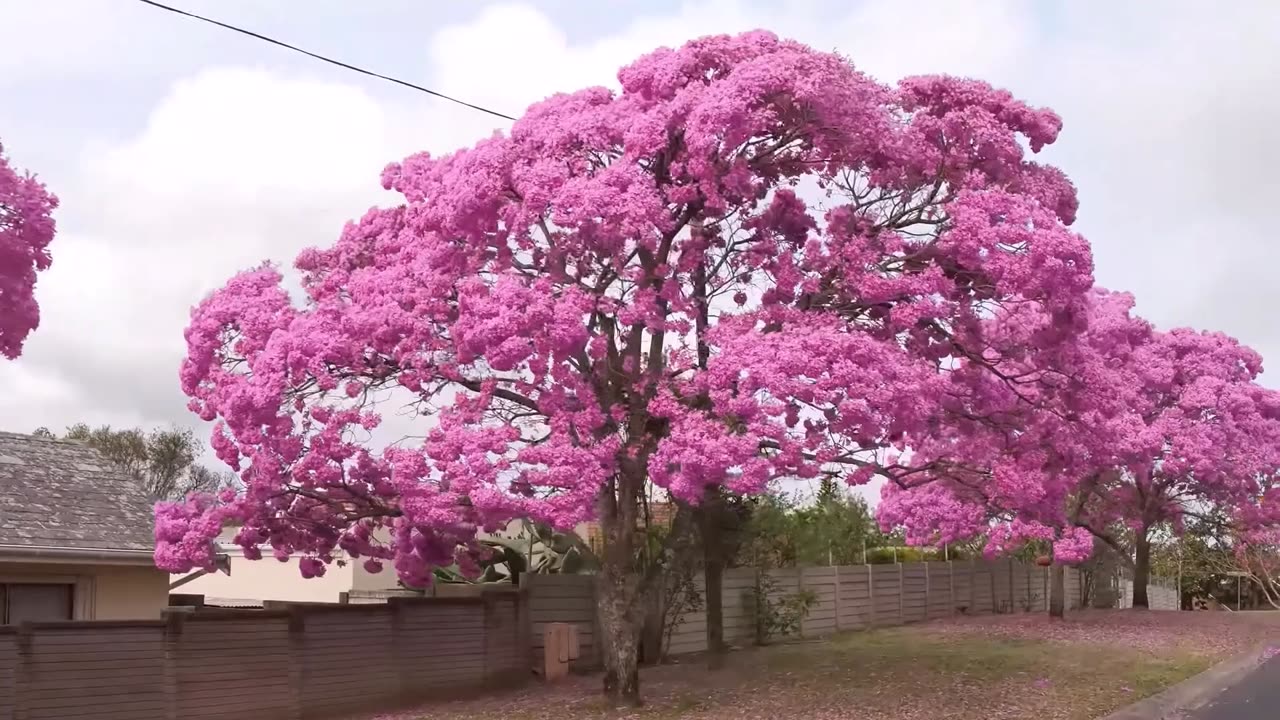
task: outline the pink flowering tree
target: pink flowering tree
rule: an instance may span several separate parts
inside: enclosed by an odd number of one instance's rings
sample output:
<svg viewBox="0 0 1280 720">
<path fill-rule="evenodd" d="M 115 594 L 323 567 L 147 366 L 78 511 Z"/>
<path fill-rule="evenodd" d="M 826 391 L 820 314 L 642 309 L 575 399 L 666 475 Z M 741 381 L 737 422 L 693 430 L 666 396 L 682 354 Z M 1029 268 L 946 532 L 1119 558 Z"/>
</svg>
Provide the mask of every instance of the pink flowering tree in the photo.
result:
<svg viewBox="0 0 1280 720">
<path fill-rule="evenodd" d="M 193 310 L 181 380 L 196 413 L 217 423 L 212 443 L 222 459 L 240 470 L 245 489 L 158 507 L 156 559 L 177 572 L 212 563 L 210 542 L 228 524 L 250 558 L 266 543 L 278 554 L 303 553 L 302 573 L 319 576 L 340 550 L 376 571 L 388 565 L 411 586 L 429 583 L 432 567 L 469 561 L 477 533 L 521 516 L 562 528 L 597 517 L 606 536 L 597 580 L 606 691 L 616 702 L 637 702 L 636 637 L 658 572 L 634 535 L 646 488 L 656 485 L 693 504 L 707 493 L 758 494 L 775 478 L 837 473 L 862 483 L 878 472 L 903 478 L 945 465 L 943 456 L 898 457 L 914 438 L 934 432 L 945 398 L 968 379 L 948 372 L 962 356 L 987 365 L 986 319 L 1003 307 L 1036 307 L 1037 316 L 1001 337 L 1031 363 L 1049 361 L 1085 320 L 1092 264 L 1087 243 L 1066 228 L 1075 210 L 1075 192 L 1062 174 L 1024 157 L 1055 139 L 1060 120 L 983 83 L 944 77 L 915 78 L 890 88 L 867 78 L 841 57 L 754 32 L 706 38 L 646 55 L 619 72 L 620 92 L 591 88 L 536 103 L 505 133 L 445 156 L 416 155 L 387 168 L 382 181 L 405 201 L 348 225 L 335 245 L 298 256 L 305 301 L 295 305 L 270 265 L 240 274 Z M 367 441 L 379 394 L 392 394 L 422 414 L 422 439 L 379 449 Z"/>
<path fill-rule="evenodd" d="M 1081 489 L 1079 525 L 1118 548 L 1114 527 L 1122 525 L 1133 538 L 1134 607 L 1146 607 L 1152 532 L 1164 525 L 1179 533 L 1186 517 L 1208 518 L 1212 509 L 1233 519 L 1228 532 L 1249 532 L 1251 517 L 1264 499 L 1274 495 L 1273 485 L 1280 466 L 1280 395 L 1255 383 L 1261 368 L 1261 356 L 1225 334 L 1180 329 L 1157 333 L 1135 352 L 1130 370 L 1132 385 L 1124 400 L 1133 407 L 1128 416 L 1129 431 L 1121 437 L 1115 451 L 1124 461 L 1112 471 L 1091 476 Z"/>
<path fill-rule="evenodd" d="M 28 336 L 39 325 L 39 309 L 34 296 L 37 273 L 47 269 L 52 262 L 48 247 L 55 233 L 55 224 L 52 215 L 58 200 L 31 174 L 18 171 L 11 166 L 0 144 L 0 353 L 10 359 L 18 357 Z"/>
<path fill-rule="evenodd" d="M 1029 372 L 1016 361 L 1001 371 L 1022 378 L 1017 392 L 972 394 L 947 409 L 958 417 L 930 442 L 951 443 L 952 470 L 945 476 L 923 475 L 906 484 L 888 486 L 878 514 L 883 525 L 906 527 L 909 541 L 926 544 L 986 536 L 990 553 L 1007 552 L 1031 540 L 1050 541 L 1054 548 L 1056 594 L 1061 592 L 1061 565 L 1087 559 L 1096 536 L 1129 558 L 1134 577 L 1134 607 L 1146 607 L 1152 533 L 1163 526 L 1178 530 L 1187 515 L 1206 517 L 1211 508 L 1251 527 L 1280 462 L 1276 396 L 1254 383 L 1261 364 L 1258 355 L 1225 335 L 1182 330 L 1159 332 L 1131 314 L 1132 297 L 1098 291 L 1094 296 L 1088 329 L 1045 372 Z M 1020 324 L 1019 312 L 994 320 L 989 336 L 999 336 L 1002 324 Z M 1061 615 L 1060 598 L 1050 609 Z"/>
<path fill-rule="evenodd" d="M 1087 328 L 1070 344 L 1060 345 L 1052 363 L 1031 364 L 1006 338 L 1017 338 L 1026 321 L 1038 322 L 1035 308 L 1017 307 L 988 319 L 987 336 L 995 347 L 1007 350 L 991 360 L 997 370 L 974 372 L 966 359 L 953 372 L 971 378 L 964 385 L 973 391 L 953 394 L 944 410 L 950 418 L 921 443 L 926 452 L 951 458 L 946 473 L 923 473 L 903 483 L 886 485 L 877 513 L 882 526 L 904 528 L 909 543 L 944 544 L 984 537 L 988 556 L 1013 553 L 1032 540 L 1052 546 L 1050 616 L 1061 617 L 1065 609 L 1063 566 L 1080 562 L 1092 553 L 1093 535 L 1078 523 L 1082 511 L 1080 490 L 1083 479 L 1117 466 L 1123 460 L 1115 453 L 1119 440 L 1131 429 L 1125 396 L 1132 379 L 1117 370 L 1131 368 L 1134 349 L 1151 339 L 1151 326 L 1130 314 L 1132 297 L 1096 289 L 1089 298 Z M 992 378 L 1013 378 L 1006 384 Z"/>
</svg>

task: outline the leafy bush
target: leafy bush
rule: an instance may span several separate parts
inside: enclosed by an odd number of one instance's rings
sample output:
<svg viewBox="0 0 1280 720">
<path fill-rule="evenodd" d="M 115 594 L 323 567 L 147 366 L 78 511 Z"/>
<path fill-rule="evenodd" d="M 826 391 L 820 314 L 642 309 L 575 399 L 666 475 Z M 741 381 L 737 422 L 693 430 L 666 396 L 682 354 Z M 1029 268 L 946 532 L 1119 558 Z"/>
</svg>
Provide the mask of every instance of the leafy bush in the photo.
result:
<svg viewBox="0 0 1280 720">
<path fill-rule="evenodd" d="M 757 573 L 755 582 L 744 598 L 754 624 L 756 645 L 764 645 L 776 637 L 798 634 L 802 622 L 817 602 L 817 596 L 812 590 L 802 589 L 797 592 L 780 597 L 775 597 L 778 590 L 777 581 L 767 573 Z"/>
</svg>

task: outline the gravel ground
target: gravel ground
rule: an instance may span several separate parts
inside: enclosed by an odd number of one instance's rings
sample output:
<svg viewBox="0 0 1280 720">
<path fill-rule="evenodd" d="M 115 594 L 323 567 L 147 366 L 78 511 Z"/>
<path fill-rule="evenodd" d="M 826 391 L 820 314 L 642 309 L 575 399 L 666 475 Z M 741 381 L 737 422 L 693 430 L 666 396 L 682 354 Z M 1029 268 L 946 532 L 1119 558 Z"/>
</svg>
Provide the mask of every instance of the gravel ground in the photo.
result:
<svg viewBox="0 0 1280 720">
<path fill-rule="evenodd" d="M 749 720 L 804 718 L 811 720 L 1020 720 L 1026 718 L 1082 720 L 1098 717 L 1197 673 L 1220 660 L 1250 650 L 1272 638 L 1280 644 L 1280 615 L 1122 611 L 1085 611 L 1053 623 L 1042 615 L 963 617 L 893 629 L 843 634 L 825 641 L 799 643 L 733 653 L 727 667 L 709 673 L 696 658 L 644 670 L 642 677 L 643 709 L 608 713 L 600 701 L 598 676 L 576 677 L 550 687 L 534 683 L 520 690 L 469 701 L 444 703 L 399 713 L 376 716 L 376 720 L 582 720 L 598 718 Z"/>
</svg>

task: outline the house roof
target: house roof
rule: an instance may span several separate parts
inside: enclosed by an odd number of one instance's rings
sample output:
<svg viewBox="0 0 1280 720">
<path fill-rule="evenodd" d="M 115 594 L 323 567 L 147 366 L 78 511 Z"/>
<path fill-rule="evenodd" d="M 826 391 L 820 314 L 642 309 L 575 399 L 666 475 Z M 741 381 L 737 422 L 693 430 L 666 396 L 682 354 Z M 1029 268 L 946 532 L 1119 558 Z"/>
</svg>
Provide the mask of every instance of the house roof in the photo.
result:
<svg viewBox="0 0 1280 720">
<path fill-rule="evenodd" d="M 153 503 L 139 483 L 92 448 L 79 442 L 56 440 L 0 431 L 0 546 L 10 550 L 33 549 L 56 549 L 62 551 L 130 551 L 134 553 L 151 553 L 154 548 L 153 523 Z"/>
</svg>

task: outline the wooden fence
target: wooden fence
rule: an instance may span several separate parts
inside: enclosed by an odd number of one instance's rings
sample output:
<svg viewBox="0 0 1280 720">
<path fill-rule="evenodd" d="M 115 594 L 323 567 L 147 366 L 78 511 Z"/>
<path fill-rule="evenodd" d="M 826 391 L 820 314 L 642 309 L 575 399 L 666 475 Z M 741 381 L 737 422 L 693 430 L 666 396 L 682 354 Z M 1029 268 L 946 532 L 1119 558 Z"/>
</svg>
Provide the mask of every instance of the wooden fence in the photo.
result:
<svg viewBox="0 0 1280 720">
<path fill-rule="evenodd" d="M 291 605 L 284 609 L 168 611 L 163 621 L 42 623 L 0 628 L 0 720 L 98 719 L 103 720 L 240 720 L 307 720 L 340 717 L 524 682 L 541 650 L 543 628 L 552 621 L 576 624 L 582 644 L 581 669 L 599 666 L 599 649 L 593 576 L 525 575 L 521 587 L 486 590 L 473 597 L 391 598 L 384 602 L 342 605 Z M 964 613 L 1045 611 L 1048 588 L 1047 569 L 1008 561 L 972 562 L 965 561 L 782 569 L 768 572 L 774 599 L 808 590 L 816 600 L 797 631 L 802 637 L 819 637 L 846 630 L 893 626 Z M 751 609 L 758 576 L 753 568 L 727 571 L 723 588 L 726 640 L 737 645 L 751 644 L 756 634 Z M 670 638 L 670 654 L 705 651 L 705 614 L 700 611 L 682 615 Z M 1152 583 L 1151 598 L 1154 609 L 1175 609 L 1174 590 Z M 1079 607 L 1081 593 L 1077 571 L 1067 570 L 1067 599 L 1070 608 Z"/>
<path fill-rule="evenodd" d="M 385 604 L 298 606 L 285 610 L 168 612 L 163 621 L 42 623 L 0 628 L 0 720 L 92 718 L 102 720 L 153 720 L 254 718 L 258 720 L 302 720 L 337 717 L 525 681 L 529 676 L 528 625 L 518 593 L 493 591 L 478 598 L 393 599 Z"/>
<path fill-rule="evenodd" d="M 799 628 L 800 637 L 820 637 L 840 631 L 896 626 L 963 613 L 1022 612 L 1047 612 L 1048 568 L 1007 560 L 935 562 L 779 569 L 769 571 L 772 600 L 803 591 L 813 592 L 815 601 Z M 580 664 L 590 668 L 600 663 L 593 577 L 585 576 L 538 575 L 525 577 L 535 650 L 540 650 L 543 626 L 553 621 L 577 624 L 582 648 Z M 757 571 L 751 567 L 727 570 L 723 580 L 723 612 L 726 642 L 742 646 L 754 642 L 755 628 L 752 612 Z M 706 651 L 705 612 L 686 612 L 672 633 L 667 653 L 675 655 Z M 1149 586 L 1153 609 L 1177 610 L 1175 590 L 1154 582 Z M 1080 572 L 1070 567 L 1066 571 L 1066 597 L 1068 610 L 1081 608 Z M 695 582 L 700 595 L 704 588 L 700 579 Z"/>
</svg>

